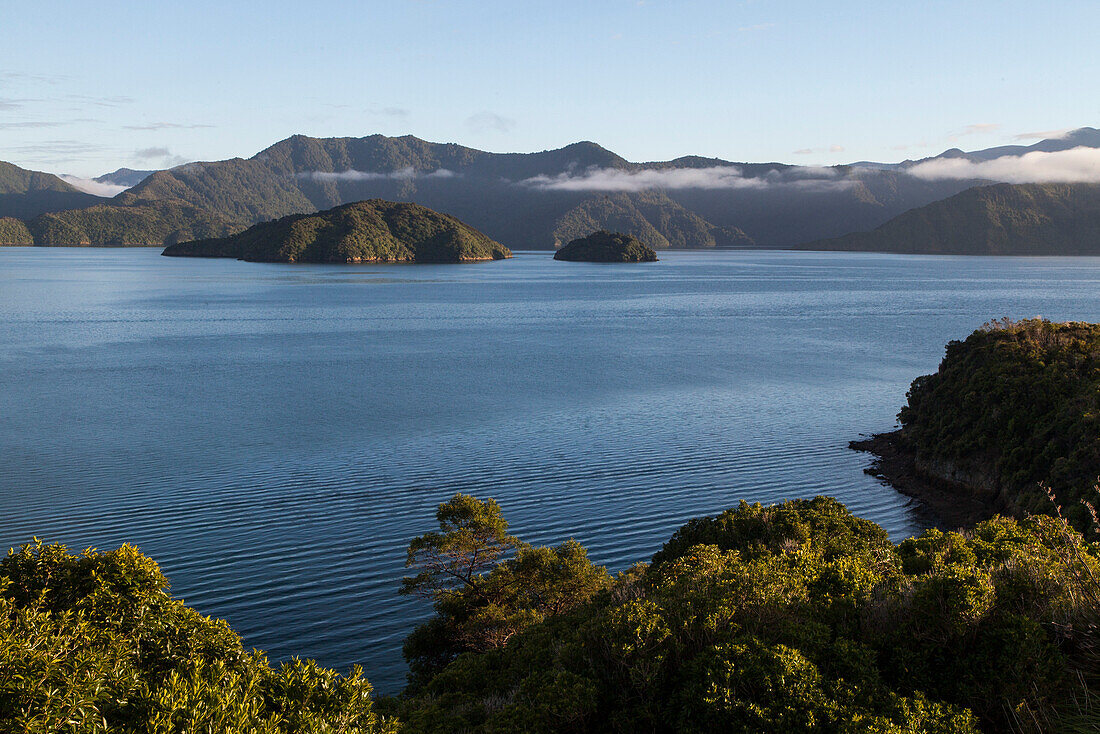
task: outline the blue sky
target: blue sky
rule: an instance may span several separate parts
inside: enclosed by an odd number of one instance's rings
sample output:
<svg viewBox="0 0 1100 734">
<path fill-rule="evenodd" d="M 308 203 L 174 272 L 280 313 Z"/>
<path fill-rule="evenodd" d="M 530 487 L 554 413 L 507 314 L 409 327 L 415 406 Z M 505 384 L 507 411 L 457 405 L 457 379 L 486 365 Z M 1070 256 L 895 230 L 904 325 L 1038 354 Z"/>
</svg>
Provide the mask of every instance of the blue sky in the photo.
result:
<svg viewBox="0 0 1100 734">
<path fill-rule="evenodd" d="M 45 0 L 0 5 L 0 158 L 29 168 L 88 176 L 121 166 L 155 168 L 190 160 L 244 157 L 296 132 L 317 136 L 410 135 L 497 151 L 539 151 L 589 139 L 636 161 L 696 154 L 735 160 L 830 164 L 865 159 L 892 161 L 931 155 L 950 147 L 985 148 L 1037 132 L 1100 125 L 1100 67 L 1095 49 L 1100 7 L 1096 0 L 1040 3 L 1008 1 L 942 2 L 603 0 L 576 1 L 418 0 L 304 2 Z"/>
</svg>

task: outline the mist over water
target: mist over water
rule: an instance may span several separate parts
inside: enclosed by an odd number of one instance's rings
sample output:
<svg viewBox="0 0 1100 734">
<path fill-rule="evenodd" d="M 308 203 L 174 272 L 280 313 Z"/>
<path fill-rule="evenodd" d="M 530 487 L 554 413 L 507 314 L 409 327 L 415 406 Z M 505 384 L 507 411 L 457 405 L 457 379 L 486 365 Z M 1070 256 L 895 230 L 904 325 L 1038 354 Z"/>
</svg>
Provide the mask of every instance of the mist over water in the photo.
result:
<svg viewBox="0 0 1100 734">
<path fill-rule="evenodd" d="M 134 543 L 160 563 L 178 595 L 203 612 L 227 619 L 246 641 L 279 660 L 298 654 L 341 669 L 360 662 L 379 691 L 393 693 L 403 684 L 400 641 L 428 608 L 396 594 L 408 539 L 432 527 L 435 506 L 457 491 L 497 498 L 518 535 L 533 543 L 581 540 L 596 561 L 617 570 L 649 557 L 682 522 L 738 503 L 831 494 L 901 539 L 929 521 L 920 508 L 862 472 L 870 458 L 845 448 L 850 438 L 891 428 L 912 378 L 936 369 L 945 343 L 1000 315 L 1100 321 L 1100 259 L 911 257 L 865 254 L 756 252 L 662 253 L 660 263 L 612 266 L 554 262 L 549 253 L 520 253 L 511 261 L 455 266 L 293 266 L 159 257 L 159 249 L 114 250 L 5 248 L 0 249 L 0 545 L 16 545 L 35 536 L 76 549 Z"/>
</svg>

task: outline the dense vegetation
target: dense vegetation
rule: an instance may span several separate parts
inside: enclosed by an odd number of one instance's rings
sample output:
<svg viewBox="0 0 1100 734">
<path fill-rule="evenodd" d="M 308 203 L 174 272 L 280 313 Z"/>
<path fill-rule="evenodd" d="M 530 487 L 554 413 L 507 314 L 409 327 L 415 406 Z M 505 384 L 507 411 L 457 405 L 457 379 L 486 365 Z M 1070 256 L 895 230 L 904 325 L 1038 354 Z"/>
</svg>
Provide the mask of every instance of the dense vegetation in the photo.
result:
<svg viewBox="0 0 1100 734">
<path fill-rule="evenodd" d="M 999 184 L 970 189 L 951 197 L 904 213 L 870 232 L 857 232 L 832 240 L 808 244 L 806 249 L 850 250 L 929 254 L 988 255 L 1100 255 L 1100 184 Z"/>
<path fill-rule="evenodd" d="M 497 504 L 458 494 L 438 509 L 439 530 L 412 540 L 403 592 L 430 598 L 437 613 L 406 640 L 411 685 L 401 697 L 374 702 L 358 668 L 345 677 L 298 659 L 273 669 L 259 652 L 246 652 L 227 624 L 203 617 L 166 593 L 167 583 L 153 562 L 129 546 L 107 553 L 70 555 L 59 546 L 28 545 L 0 562 L 0 729 L 13 731 L 516 732 L 858 732 L 1095 731 L 1100 690 L 1100 551 L 1056 517 L 988 520 L 964 535 L 933 530 L 895 546 L 882 528 L 824 497 L 767 507 L 748 504 L 685 524 L 652 560 L 612 577 L 571 540 L 554 547 L 533 547 L 512 536 Z"/>
<path fill-rule="evenodd" d="M 419 569 L 447 568 L 436 549 L 460 545 L 462 558 L 476 557 L 477 548 L 489 548 L 480 576 L 451 575 L 456 583 L 439 591 L 438 616 L 410 638 L 414 675 L 410 692 L 396 703 L 408 732 L 636 732 L 963 732 L 1006 729 L 1047 731 L 1070 725 L 1097 694 L 1100 550 L 1053 517 L 990 520 L 964 535 L 933 530 L 895 546 L 878 525 L 855 517 L 832 499 L 797 500 L 771 507 L 744 504 L 717 517 L 692 521 L 675 534 L 649 566 L 637 566 L 609 582 L 578 553 L 562 574 L 548 574 L 544 563 L 525 571 L 519 555 L 499 562 L 508 539 L 496 505 L 458 496 L 440 509 L 440 531 L 410 545 L 410 565 Z M 429 662 L 440 671 L 425 682 L 421 639 L 440 635 L 449 640 L 479 640 Z M 541 609 L 549 579 L 565 578 L 581 591 L 550 616 Z M 530 595 L 509 594 L 504 602 L 482 596 L 480 587 L 530 590 Z M 483 620 L 504 620 L 507 635 L 483 635 Z M 409 586 L 433 586 L 431 571 L 410 578 Z"/>
<path fill-rule="evenodd" d="M 62 547 L 34 543 L 10 554 L 0 564 L 0 731 L 40 734 L 63 732 L 135 732 L 165 734 L 180 732 L 263 732 L 267 734 L 310 732 L 380 733 L 397 731 L 395 723 L 382 719 L 373 709 L 370 686 L 357 668 L 345 677 L 297 658 L 273 669 L 261 653 L 245 651 L 238 637 L 226 623 L 202 616 L 168 594 L 168 583 L 154 562 L 129 545 L 110 552 L 71 555 Z"/>
<path fill-rule="evenodd" d="M 0 217 L 32 218 L 42 213 L 84 207 L 105 201 L 101 198 L 80 191 L 57 176 L 51 174 L 23 169 L 10 163 L 0 161 Z"/>
<path fill-rule="evenodd" d="M 0 246 L 6 245 L 25 246 L 34 244 L 33 237 L 26 225 L 22 220 L 11 217 L 0 217 Z"/>
<path fill-rule="evenodd" d="M 690 249 L 724 247 L 749 247 L 753 241 L 735 227 L 717 227 L 674 201 L 666 194 L 654 191 L 630 194 L 617 193 L 591 197 L 565 212 L 556 220 L 552 234 L 557 246 L 599 230 L 608 230 L 629 233 L 653 249 Z"/>
<path fill-rule="evenodd" d="M 962 488 L 985 493 L 994 509 L 1017 515 L 1051 511 L 1045 487 L 1053 491 L 1070 521 L 1082 531 L 1091 524 L 1090 510 L 1081 501 L 1099 498 L 1094 491 L 1100 472 L 1100 325 L 1081 323 L 1053 323 L 1038 319 L 1013 322 L 1006 320 L 985 325 L 961 342 L 951 341 L 937 373 L 915 379 L 899 418 L 902 425 L 901 438 L 915 455 L 919 467 L 930 474 L 961 482 Z"/>
<path fill-rule="evenodd" d="M 410 684 L 400 696 L 375 700 L 358 667 L 345 676 L 298 659 L 273 669 L 259 651 L 247 652 L 228 625 L 202 616 L 172 597 L 156 564 L 131 547 L 76 555 L 35 541 L 0 560 L 0 731 L 219 732 L 734 732 L 1096 732 L 1100 727 L 1100 530 L 1093 473 L 1100 464 L 1100 325 L 1002 320 L 950 345 L 938 373 L 915 380 L 900 417 L 904 436 L 929 469 L 999 489 L 993 498 L 1020 518 L 995 517 L 961 533 L 931 529 L 895 545 L 883 529 L 824 496 L 766 507 L 744 503 L 719 515 L 688 521 L 650 561 L 612 576 L 571 539 L 551 547 L 532 546 L 513 535 L 496 502 L 458 494 L 436 510 L 438 529 L 411 540 L 401 592 L 426 598 L 436 613 L 405 639 Z M 1053 487 L 1063 507 L 1050 502 L 1039 481 Z"/>
<path fill-rule="evenodd" d="M 159 203 L 147 205 L 125 206 L 102 204 L 81 209 L 43 214 L 26 223 L 37 245 L 62 246 L 138 246 L 180 242 L 201 238 L 225 236 L 241 230 L 241 226 L 201 210 L 175 203 Z"/>
<path fill-rule="evenodd" d="M 651 262 L 657 260 L 656 252 L 632 235 L 601 230 L 570 242 L 557 251 L 554 256 L 554 260 L 589 262 Z"/>
<path fill-rule="evenodd" d="M 168 247 L 163 254 L 174 256 L 229 257 L 252 261 L 301 263 L 410 262 L 449 263 L 510 258 L 510 250 L 456 219 L 415 204 L 371 200 L 346 205 L 315 214 L 295 215 L 259 224 L 233 236 L 183 243 Z"/>
</svg>

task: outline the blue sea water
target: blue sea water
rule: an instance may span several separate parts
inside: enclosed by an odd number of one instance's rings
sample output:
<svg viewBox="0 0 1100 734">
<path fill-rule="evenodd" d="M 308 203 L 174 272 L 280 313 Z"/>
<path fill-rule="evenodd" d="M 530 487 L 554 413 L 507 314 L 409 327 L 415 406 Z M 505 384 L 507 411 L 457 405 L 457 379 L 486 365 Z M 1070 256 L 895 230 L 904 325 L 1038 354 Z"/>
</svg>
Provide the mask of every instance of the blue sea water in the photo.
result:
<svg viewBox="0 0 1100 734">
<path fill-rule="evenodd" d="M 341 669 L 360 662 L 379 691 L 394 693 L 404 684 L 401 639 L 428 612 L 423 602 L 397 596 L 407 541 L 432 527 L 434 508 L 456 491 L 496 498 L 520 537 L 539 544 L 578 538 L 596 561 L 617 570 L 650 557 L 682 522 L 747 500 L 766 502 L 828 493 L 899 538 L 918 532 L 930 519 L 922 509 L 862 472 L 870 457 L 847 449 L 849 439 L 892 428 L 911 379 L 936 369 L 946 343 L 999 316 L 1100 321 L 1100 259 L 911 257 L 870 254 L 767 252 L 663 253 L 658 264 L 606 265 L 554 262 L 548 253 L 518 253 L 514 260 L 470 265 L 372 266 L 296 266 L 160 257 L 158 249 L 0 248 L 0 545 L 15 546 L 35 536 L 78 549 L 134 543 L 160 563 L 178 595 L 203 612 L 227 619 L 246 641 L 279 661 L 298 654 Z"/>
</svg>

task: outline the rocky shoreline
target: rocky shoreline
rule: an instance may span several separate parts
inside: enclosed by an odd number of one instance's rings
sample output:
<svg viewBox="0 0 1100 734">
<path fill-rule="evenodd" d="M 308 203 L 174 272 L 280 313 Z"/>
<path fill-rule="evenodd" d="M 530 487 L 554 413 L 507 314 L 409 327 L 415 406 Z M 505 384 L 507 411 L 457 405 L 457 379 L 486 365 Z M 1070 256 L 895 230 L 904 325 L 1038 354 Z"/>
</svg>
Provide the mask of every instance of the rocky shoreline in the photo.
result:
<svg viewBox="0 0 1100 734">
<path fill-rule="evenodd" d="M 886 482 L 902 494 L 919 500 L 937 518 L 939 526 L 949 529 L 967 528 L 992 517 L 997 513 L 993 499 L 970 485 L 935 475 L 921 467 L 914 453 L 907 445 L 900 430 L 875 435 L 848 443 L 851 449 L 869 453 L 875 457 L 872 464 L 865 472 Z"/>
</svg>

